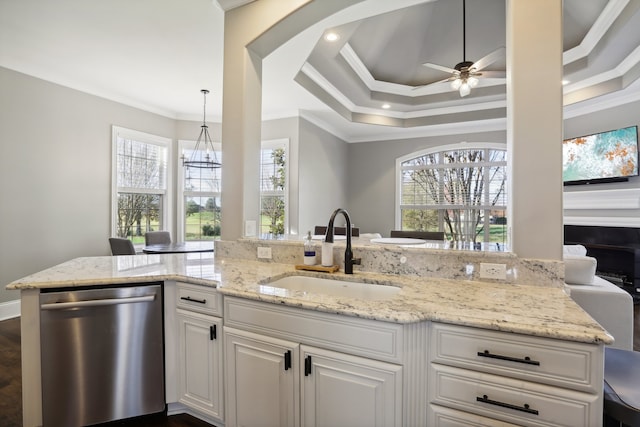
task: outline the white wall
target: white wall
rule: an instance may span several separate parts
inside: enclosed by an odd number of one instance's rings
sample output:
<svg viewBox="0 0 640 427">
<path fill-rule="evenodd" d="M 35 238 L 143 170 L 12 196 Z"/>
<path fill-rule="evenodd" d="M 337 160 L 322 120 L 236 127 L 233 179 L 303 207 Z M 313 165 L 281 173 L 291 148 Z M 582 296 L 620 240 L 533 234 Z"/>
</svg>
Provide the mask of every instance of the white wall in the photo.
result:
<svg viewBox="0 0 640 427">
<path fill-rule="evenodd" d="M 0 302 L 19 299 L 18 292 L 3 289 L 11 281 L 76 257 L 99 255 L 109 255 L 111 170 L 111 125 L 116 125 L 171 138 L 175 132 L 175 121 L 21 74 L 4 68 L 0 68 Z"/>
</svg>

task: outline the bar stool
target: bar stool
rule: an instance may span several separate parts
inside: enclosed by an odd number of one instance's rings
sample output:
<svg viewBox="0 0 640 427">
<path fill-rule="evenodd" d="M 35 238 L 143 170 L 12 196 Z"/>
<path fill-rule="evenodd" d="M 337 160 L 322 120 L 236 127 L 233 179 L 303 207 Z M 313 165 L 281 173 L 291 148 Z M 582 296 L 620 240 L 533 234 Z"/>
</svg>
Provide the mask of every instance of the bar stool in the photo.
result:
<svg viewBox="0 0 640 427">
<path fill-rule="evenodd" d="M 604 387 L 604 427 L 640 426 L 640 352 L 617 349 L 606 347 L 605 352 Z"/>
</svg>

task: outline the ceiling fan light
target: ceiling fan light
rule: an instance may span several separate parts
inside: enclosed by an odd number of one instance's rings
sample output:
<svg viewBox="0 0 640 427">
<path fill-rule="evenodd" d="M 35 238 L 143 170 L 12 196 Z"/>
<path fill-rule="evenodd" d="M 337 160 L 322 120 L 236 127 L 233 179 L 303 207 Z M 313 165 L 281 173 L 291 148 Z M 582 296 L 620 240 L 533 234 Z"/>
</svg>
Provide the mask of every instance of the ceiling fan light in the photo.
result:
<svg viewBox="0 0 640 427">
<path fill-rule="evenodd" d="M 462 84 L 462 80 L 459 78 L 454 79 L 456 80 L 451 81 L 451 88 L 454 90 L 458 90 Z"/>
<path fill-rule="evenodd" d="M 471 89 L 468 83 L 466 81 L 462 83 L 459 89 L 459 92 L 461 97 L 464 97 L 470 94 L 470 89 Z"/>
<path fill-rule="evenodd" d="M 478 82 L 478 79 L 474 77 L 469 77 L 467 81 L 469 86 L 472 88 L 477 86 Z"/>
</svg>

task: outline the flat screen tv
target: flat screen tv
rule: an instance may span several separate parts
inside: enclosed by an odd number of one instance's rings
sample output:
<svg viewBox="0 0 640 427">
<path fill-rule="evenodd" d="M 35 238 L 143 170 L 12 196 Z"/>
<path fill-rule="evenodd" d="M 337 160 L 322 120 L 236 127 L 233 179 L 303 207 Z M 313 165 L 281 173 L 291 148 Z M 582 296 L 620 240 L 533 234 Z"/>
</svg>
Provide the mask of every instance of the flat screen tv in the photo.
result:
<svg viewBox="0 0 640 427">
<path fill-rule="evenodd" d="M 563 181 L 565 185 L 600 183 L 606 182 L 625 181 L 630 177 L 638 175 L 638 134 L 637 125 L 624 128 L 563 140 Z"/>
</svg>

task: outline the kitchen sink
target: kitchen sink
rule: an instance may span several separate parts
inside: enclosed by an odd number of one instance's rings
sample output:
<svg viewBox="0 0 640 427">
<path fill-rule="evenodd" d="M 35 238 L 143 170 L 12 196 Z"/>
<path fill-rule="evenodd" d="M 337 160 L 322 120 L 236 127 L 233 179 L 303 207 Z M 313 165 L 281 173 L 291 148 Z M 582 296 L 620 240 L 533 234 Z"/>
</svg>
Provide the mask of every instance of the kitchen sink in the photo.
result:
<svg viewBox="0 0 640 427">
<path fill-rule="evenodd" d="M 372 300 L 390 299 L 399 292 L 401 288 L 388 285 L 373 284 L 341 280 L 298 275 L 287 276 L 268 283 L 266 285 L 294 291 L 301 291 L 318 294 L 323 294 L 340 297 L 345 297 Z"/>
</svg>

